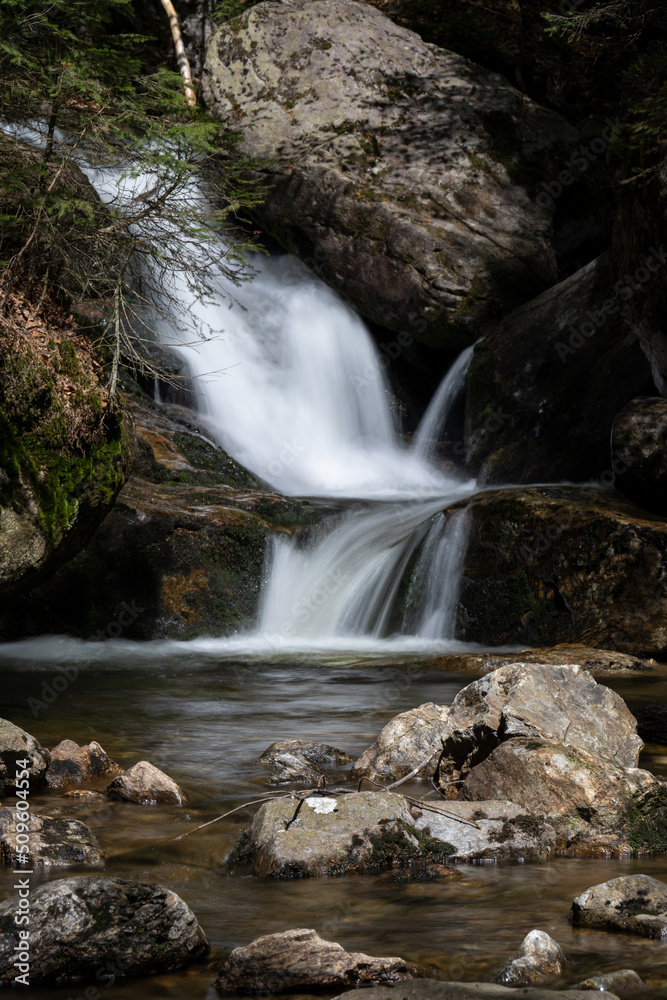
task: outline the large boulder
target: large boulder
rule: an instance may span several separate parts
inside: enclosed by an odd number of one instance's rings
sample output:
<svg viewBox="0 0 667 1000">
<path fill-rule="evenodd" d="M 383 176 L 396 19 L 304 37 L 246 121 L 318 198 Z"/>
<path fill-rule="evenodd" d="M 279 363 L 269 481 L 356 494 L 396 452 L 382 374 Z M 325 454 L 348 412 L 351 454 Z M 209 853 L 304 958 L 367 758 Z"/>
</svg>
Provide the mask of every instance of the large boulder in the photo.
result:
<svg viewBox="0 0 667 1000">
<path fill-rule="evenodd" d="M 431 703 L 427 703 L 401 714 L 393 719 L 384 727 L 375 743 L 356 761 L 350 776 L 353 781 L 366 777 L 378 781 L 392 781 L 407 775 L 423 762 L 428 762 L 417 776 L 425 778 L 434 775 L 438 760 L 433 754 L 441 749 L 440 738 L 450 709 Z"/>
<path fill-rule="evenodd" d="M 519 662 L 501 668 L 467 685 L 454 699 L 442 733 L 444 748 L 442 771 L 453 778 L 464 777 L 502 743 L 517 737 L 532 737 L 553 742 L 560 742 L 594 755 L 602 754 L 620 767 L 636 767 L 642 743 L 636 732 L 636 720 L 621 697 L 605 686 L 597 683 L 588 673 L 577 666 L 557 667 Z M 502 792 L 500 797 L 514 798 Z"/>
<path fill-rule="evenodd" d="M 288 3 L 264 2 L 221 25 L 208 42 L 202 79 L 203 97 L 213 114 L 242 131 L 241 150 L 254 159 L 269 184 L 266 200 L 256 212 L 264 227 L 309 264 L 369 319 L 432 344 L 453 349 L 474 341 L 479 324 L 491 314 L 505 313 L 558 280 L 552 228 L 554 202 L 539 186 L 556 179 L 579 136 L 556 112 L 541 108 L 503 79 L 460 56 L 428 44 L 369 5 L 350 0 L 292 0 Z"/>
<path fill-rule="evenodd" d="M 314 517 L 314 508 L 305 502 L 285 499 L 262 488 L 260 482 L 207 439 L 194 413 L 175 406 L 152 404 L 135 396 L 125 402 L 137 426 L 138 456 L 135 472 L 119 495 L 114 507 L 81 553 L 25 599 L 7 605 L 0 616 L 0 636 L 7 638 L 50 631 L 94 639 L 118 638 L 147 639 L 166 637 L 190 638 L 202 634 L 223 634 L 245 626 L 256 617 L 267 542 L 275 531 L 288 530 Z"/>
<path fill-rule="evenodd" d="M 575 926 L 626 932 L 650 938 L 664 939 L 667 935 L 667 884 L 649 876 L 639 874 L 619 877 L 588 889 L 573 901 L 570 917 Z"/>
<path fill-rule="evenodd" d="M 513 738 L 501 744 L 483 761 L 473 768 L 460 788 L 459 795 L 463 800 L 483 802 L 493 796 L 510 799 L 525 811 L 549 823 L 557 832 L 556 852 L 560 853 L 609 856 L 625 855 L 642 847 L 650 850 L 648 838 L 640 845 L 641 825 L 664 824 L 667 813 L 667 785 L 645 770 L 620 766 L 608 757 L 587 752 L 580 747 L 530 738 Z"/>
<path fill-rule="evenodd" d="M 14 964 L 17 953 L 21 957 L 20 945 L 25 943 L 25 933 L 16 921 L 16 898 L 11 898 L 0 905 L 0 980 L 12 982 L 25 973 L 31 985 L 80 982 L 113 982 L 115 977 L 161 973 L 180 968 L 208 954 L 209 943 L 190 908 L 177 894 L 159 885 L 98 876 L 58 880 L 31 890 L 30 902 L 29 962 Z"/>
<path fill-rule="evenodd" d="M 232 866 L 238 862 L 251 863 L 255 874 L 282 877 L 302 877 L 339 874 L 354 870 L 374 870 L 394 865 L 431 860 L 438 861 L 452 853 L 452 848 L 444 847 L 432 856 L 434 845 L 419 838 L 405 800 L 402 796 L 391 793 L 363 792 L 341 795 L 337 797 L 309 796 L 300 803 L 296 798 L 274 800 L 263 804 L 255 815 L 250 831 L 243 836 L 228 861 Z"/>
<path fill-rule="evenodd" d="M 83 822 L 73 819 L 40 815 L 33 812 L 22 814 L 18 809 L 0 808 L 0 854 L 3 864 L 17 868 L 22 867 L 82 866 L 96 868 L 103 867 L 105 855 L 92 831 Z M 18 849 L 26 844 L 23 838 L 28 835 L 28 853 Z M 21 845 L 18 838 L 21 834 Z"/>
<path fill-rule="evenodd" d="M 667 513 L 667 400 L 660 397 L 640 397 L 629 402 L 614 419 L 611 442 L 612 454 L 616 462 L 616 487 L 643 508 L 663 516 Z"/>
<path fill-rule="evenodd" d="M 214 986 L 218 989 L 235 993 L 299 992 L 308 987 L 319 990 L 397 982 L 406 979 L 425 976 L 425 970 L 394 957 L 377 958 L 361 953 L 350 953 L 336 943 L 323 940 L 313 929 L 294 929 L 257 938 L 247 946 L 234 949 L 220 971 Z"/>
<path fill-rule="evenodd" d="M 467 381 L 465 436 L 467 468 L 483 482 L 497 484 L 589 480 L 608 473 L 613 483 L 609 441 L 612 424 L 618 411 L 635 396 L 653 391 L 652 373 L 634 331 L 621 320 L 619 304 L 610 291 L 611 281 L 608 259 L 605 255 L 507 316 L 474 350 Z M 488 417 L 490 412 L 498 415 L 490 430 Z M 624 463 L 616 461 L 613 468 L 621 468 Z"/>
<path fill-rule="evenodd" d="M 23 782 L 27 779 L 31 787 L 35 788 L 44 783 L 46 774 L 51 760 L 49 751 L 41 745 L 33 736 L 5 719 L 0 719 L 0 795 L 6 795 L 16 788 L 17 779 L 20 787 L 24 787 Z M 27 775 L 22 774 L 27 770 Z"/>
<path fill-rule="evenodd" d="M 645 512 L 617 496 L 586 488 L 548 487 L 484 492 L 469 501 L 472 524 L 467 546 L 459 600 L 457 638 L 488 645 L 523 644 L 540 646 L 573 642 L 663 659 L 667 653 L 667 522 Z"/>
</svg>

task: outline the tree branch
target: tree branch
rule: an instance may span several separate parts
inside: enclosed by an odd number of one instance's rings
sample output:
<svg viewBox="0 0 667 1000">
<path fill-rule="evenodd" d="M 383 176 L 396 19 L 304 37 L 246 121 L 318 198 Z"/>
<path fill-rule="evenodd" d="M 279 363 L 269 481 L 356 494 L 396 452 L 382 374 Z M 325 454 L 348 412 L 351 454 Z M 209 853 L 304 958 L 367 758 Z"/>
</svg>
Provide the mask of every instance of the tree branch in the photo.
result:
<svg viewBox="0 0 667 1000">
<path fill-rule="evenodd" d="M 190 107 L 196 107 L 197 102 L 192 80 L 190 65 L 186 54 L 178 19 L 178 16 L 171 0 L 161 0 L 169 20 L 175 51 L 178 68 L 184 81 L 184 90 L 186 102 Z"/>
</svg>

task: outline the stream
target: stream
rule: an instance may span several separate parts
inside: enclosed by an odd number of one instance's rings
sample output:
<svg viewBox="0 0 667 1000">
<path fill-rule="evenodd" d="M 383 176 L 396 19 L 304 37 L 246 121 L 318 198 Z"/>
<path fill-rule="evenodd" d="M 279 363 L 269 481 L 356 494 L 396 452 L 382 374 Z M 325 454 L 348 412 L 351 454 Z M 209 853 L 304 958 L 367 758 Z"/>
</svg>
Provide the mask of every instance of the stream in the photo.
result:
<svg viewBox="0 0 667 1000">
<path fill-rule="evenodd" d="M 232 291 L 237 304 L 229 306 L 230 287 L 221 286 L 213 302 L 199 303 L 180 274 L 172 276 L 191 330 L 161 326 L 160 336 L 199 378 L 198 404 L 203 424 L 229 454 L 283 494 L 350 501 L 343 511 L 322 521 L 306 540 L 280 536 L 268 552 L 259 619 L 245 634 L 177 641 L 88 643 L 57 636 L 0 647 L 1 713 L 50 748 L 66 737 L 82 744 L 96 739 L 124 767 L 146 758 L 180 783 L 191 801 L 187 808 L 142 808 L 117 801 L 92 805 L 64 799 L 62 809 L 91 826 L 109 857 L 107 874 L 164 883 L 185 898 L 212 942 L 212 964 L 201 963 L 182 972 L 100 986 L 92 996 L 82 988 L 49 990 L 55 998 L 212 998 L 214 971 L 231 949 L 265 933 L 307 926 L 353 950 L 400 957 L 432 967 L 441 979 L 488 979 L 534 926 L 557 938 L 571 961 L 563 985 L 627 965 L 651 981 L 651 996 L 667 996 L 657 979 L 667 977 L 667 942 L 571 929 L 567 917 L 572 898 L 589 886 L 624 873 L 667 876 L 666 860 L 557 859 L 547 865 L 465 865 L 460 883 L 398 883 L 393 874 L 285 881 L 228 875 L 223 860 L 252 816 L 252 807 L 175 844 L 171 839 L 234 807 L 262 796 L 266 774 L 255 759 L 274 740 L 294 737 L 330 743 L 357 757 L 394 715 L 428 701 L 449 704 L 471 677 L 436 671 L 419 663 L 425 655 L 466 648 L 454 635 L 458 587 L 468 534 L 464 508 L 449 516 L 445 509 L 475 493 L 476 484 L 454 468 L 438 465 L 432 449 L 461 390 L 472 349 L 465 351 L 447 374 L 411 444 L 403 439 L 382 363 L 370 335 L 353 311 L 293 258 L 258 259 L 255 280 Z M 649 701 L 667 701 L 667 674 L 608 681 L 633 707 Z M 30 702 L 58 675 L 58 666 L 75 664 L 78 675 L 55 700 L 33 715 Z M 419 601 L 396 621 L 397 594 L 406 573 Z M 88 170 L 102 197 L 110 197 L 118 178 L 111 172 Z M 667 751 L 653 750 L 640 764 L 667 776 Z M 61 806 L 57 793 L 33 796 L 33 806 L 56 816 Z M 73 870 L 42 870 L 33 883 L 74 874 Z M 2 899 L 12 893 L 12 873 L 0 868 Z M 44 992 L 27 988 L 28 999 Z M 214 336 L 197 339 L 204 328 Z"/>
</svg>

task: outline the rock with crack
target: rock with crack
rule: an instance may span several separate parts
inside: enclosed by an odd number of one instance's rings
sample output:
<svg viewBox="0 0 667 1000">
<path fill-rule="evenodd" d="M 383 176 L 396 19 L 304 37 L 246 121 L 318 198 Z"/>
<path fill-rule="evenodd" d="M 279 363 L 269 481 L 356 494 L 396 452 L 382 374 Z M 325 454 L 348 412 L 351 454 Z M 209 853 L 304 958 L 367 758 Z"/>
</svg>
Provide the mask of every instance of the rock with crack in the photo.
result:
<svg viewBox="0 0 667 1000">
<path fill-rule="evenodd" d="M 265 784 L 271 786 L 294 783 L 306 783 L 316 787 L 325 775 L 324 767 L 344 764 L 352 759 L 349 755 L 333 746 L 295 739 L 286 739 L 271 744 L 258 759 L 257 764 L 274 767 Z"/>
<path fill-rule="evenodd" d="M 236 993 L 272 993 L 300 991 L 305 988 L 324 989 L 392 983 L 406 979 L 425 976 L 425 970 L 396 957 L 374 957 L 361 953 L 348 952 L 337 943 L 325 941 L 313 929 L 295 929 L 281 933 L 266 935 L 258 938 L 245 947 L 236 948 L 220 970 L 215 985 L 216 989 Z"/>
<path fill-rule="evenodd" d="M 104 866 L 105 855 L 92 831 L 83 823 L 74 819 L 39 815 L 32 812 L 24 818 L 19 809 L 0 808 L 0 851 L 3 864 L 15 867 L 71 866 L 76 865 L 99 868 Z M 28 854 L 20 849 L 18 834 L 28 836 Z"/>
<path fill-rule="evenodd" d="M 51 752 L 51 762 L 46 775 L 46 782 L 49 787 L 59 788 L 98 779 L 107 781 L 123 773 L 123 769 L 107 755 L 99 743 L 94 741 L 82 747 L 72 740 L 62 740 Z"/>
<path fill-rule="evenodd" d="M 256 160 L 268 183 L 267 195 L 257 213 L 262 225 L 289 249 L 311 262 L 322 278 L 345 295 L 366 318 L 431 344 L 455 350 L 473 341 L 481 323 L 492 314 L 507 312 L 557 281 L 551 201 L 534 196 L 541 182 L 557 176 L 563 159 L 578 142 L 577 132 L 556 113 L 539 107 L 502 78 L 453 53 L 423 42 L 417 34 L 398 26 L 373 7 L 350 0 L 293 0 L 289 3 L 263 2 L 222 25 L 208 41 L 201 90 L 210 111 L 242 132 L 242 151 Z"/>
<path fill-rule="evenodd" d="M 350 776 L 352 780 L 368 777 L 377 781 L 392 781 L 404 777 L 422 762 L 430 760 L 417 777 L 431 777 L 435 772 L 438 759 L 432 755 L 441 749 L 440 741 L 449 709 L 432 703 L 426 703 L 394 718 L 384 727 L 375 743 L 356 761 Z"/>
<path fill-rule="evenodd" d="M 375 870 L 393 866 L 426 864 L 443 860 L 453 852 L 445 845 L 431 844 L 425 849 L 403 797 L 392 793 L 360 792 L 333 797 L 312 795 L 304 799 L 294 819 L 299 800 L 292 798 L 277 799 L 263 804 L 255 815 L 251 828 L 240 840 L 229 859 L 231 865 L 242 863 L 251 864 L 257 875 L 301 877 L 339 874 L 354 870 Z"/>
<path fill-rule="evenodd" d="M 131 768 L 114 778 L 107 787 L 107 793 L 110 798 L 146 805 L 153 804 L 171 804 L 182 805 L 187 803 L 187 798 L 178 785 L 167 775 L 148 761 L 140 761 Z"/>
<path fill-rule="evenodd" d="M 619 877 L 589 888 L 573 901 L 570 918 L 574 926 L 626 932 L 654 939 L 664 939 L 667 935 L 667 884 L 649 876 L 639 874 Z"/>
<path fill-rule="evenodd" d="M 64 984 L 83 982 L 112 984 L 117 977 L 147 975 L 175 970 L 206 956 L 211 947 L 194 914 L 179 896 L 161 885 L 97 876 L 62 879 L 32 890 L 30 904 L 30 952 L 29 975 L 30 985 Z M 16 923 L 16 901 L 12 898 L 0 905 L 0 981 L 11 982 L 17 979 L 21 970 L 14 964 L 17 946 L 24 941 L 21 926 Z"/>
<path fill-rule="evenodd" d="M 555 666 L 519 662 L 505 666 L 469 684 L 454 699 L 444 727 L 445 756 L 443 762 L 443 772 L 453 778 L 465 777 L 472 768 L 487 758 L 499 744 L 514 737 L 533 737 L 581 749 L 592 754 L 602 754 L 622 767 L 636 767 L 642 743 L 636 732 L 636 721 L 620 696 L 605 686 L 598 684 L 588 673 L 577 666 Z"/>
<path fill-rule="evenodd" d="M 504 966 L 496 980 L 500 983 L 512 986 L 523 986 L 540 985 L 561 974 L 567 961 L 561 946 L 549 935 L 543 931 L 535 929 L 527 934 L 517 951 Z"/>
<path fill-rule="evenodd" d="M 34 737 L 5 719 L 0 719 L 0 795 L 8 794 L 15 788 L 17 771 L 27 770 L 25 777 L 29 782 L 32 789 L 44 783 L 45 777 L 50 761 L 50 754 Z M 18 761 L 28 762 L 26 767 L 23 762 L 19 768 Z"/>
</svg>

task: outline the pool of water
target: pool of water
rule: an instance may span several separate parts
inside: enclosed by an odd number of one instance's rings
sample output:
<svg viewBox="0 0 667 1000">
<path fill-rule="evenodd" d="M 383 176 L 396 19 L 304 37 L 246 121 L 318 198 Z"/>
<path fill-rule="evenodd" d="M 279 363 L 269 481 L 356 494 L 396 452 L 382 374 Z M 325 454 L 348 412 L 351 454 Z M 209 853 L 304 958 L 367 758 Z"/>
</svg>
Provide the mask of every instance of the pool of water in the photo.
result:
<svg viewBox="0 0 667 1000">
<path fill-rule="evenodd" d="M 108 856 L 108 875 L 159 882 L 176 891 L 191 905 L 212 944 L 212 959 L 179 973 L 99 986 L 100 997 L 188 1000 L 218 996 L 211 987 L 217 969 L 231 949 L 265 933 L 312 926 L 324 937 L 374 955 L 396 955 L 431 967 L 440 979 L 487 980 L 533 926 L 547 931 L 559 941 L 571 961 L 561 984 L 572 986 L 586 976 L 623 967 L 634 967 L 651 984 L 651 996 L 667 996 L 667 943 L 571 928 L 567 917 L 572 899 L 589 886 L 621 874 L 642 872 L 667 880 L 667 859 L 557 859 L 547 864 L 462 866 L 463 880 L 450 883 L 398 883 L 391 872 L 370 876 L 284 881 L 227 874 L 223 860 L 241 831 L 247 827 L 255 807 L 250 807 L 179 842 L 173 838 L 237 806 L 263 796 L 266 772 L 255 760 L 271 742 L 291 736 L 330 743 L 355 756 L 365 749 L 393 715 L 427 701 L 448 704 L 471 677 L 423 668 L 418 663 L 323 662 L 313 655 L 294 662 L 169 655 L 148 659 L 128 650 L 127 656 L 77 662 L 78 676 L 48 705 L 42 694 L 58 675 L 57 658 L 0 658 L 1 715 L 28 730 L 48 748 L 67 737 L 83 744 L 96 739 L 114 759 L 126 766 L 145 758 L 175 778 L 190 799 L 187 807 L 141 807 L 123 803 L 77 803 L 54 792 L 32 796 L 37 811 L 76 816 L 92 827 Z M 650 701 L 667 702 L 667 673 L 606 680 L 634 707 Z M 667 748 L 652 747 L 640 764 L 667 776 Z M 12 897 L 13 876 L 0 868 L 0 899 Z M 48 990 L 54 998 L 84 997 L 84 987 Z M 71 868 L 34 875 L 33 883 L 74 874 Z M 26 989 L 27 998 L 45 997 L 44 990 Z"/>
</svg>

